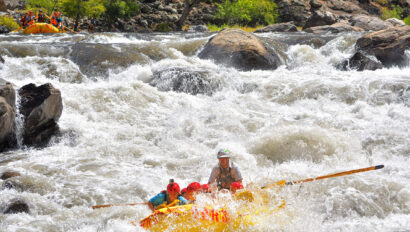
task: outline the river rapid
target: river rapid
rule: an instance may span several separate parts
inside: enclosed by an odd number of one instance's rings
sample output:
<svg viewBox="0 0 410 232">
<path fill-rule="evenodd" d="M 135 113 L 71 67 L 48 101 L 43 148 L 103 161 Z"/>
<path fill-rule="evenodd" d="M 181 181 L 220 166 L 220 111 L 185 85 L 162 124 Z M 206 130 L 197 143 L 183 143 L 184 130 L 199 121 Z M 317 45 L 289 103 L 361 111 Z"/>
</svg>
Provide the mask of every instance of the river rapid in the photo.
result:
<svg viewBox="0 0 410 232">
<path fill-rule="evenodd" d="M 216 153 L 220 148 L 227 148 L 233 152 L 233 160 L 241 170 L 245 185 L 263 186 L 281 180 L 297 180 L 342 171 L 383 164 L 384 169 L 286 187 L 278 190 L 269 190 L 286 201 L 287 205 L 281 210 L 261 216 L 254 225 L 243 225 L 238 230 L 245 231 L 410 231 L 410 66 L 386 68 L 374 71 L 340 71 L 334 67 L 355 53 L 354 44 L 363 34 L 345 34 L 317 36 L 301 33 L 266 33 L 258 35 L 268 44 L 274 45 L 279 40 L 284 64 L 274 71 L 253 70 L 245 72 L 206 60 L 199 59 L 197 55 L 212 34 L 144 34 L 98 33 L 67 35 L 0 35 L 0 53 L 5 60 L 0 71 L 0 77 L 13 83 L 16 90 L 29 82 L 39 85 L 49 82 L 61 91 L 64 108 L 59 123 L 62 135 L 52 139 L 48 147 L 38 149 L 21 146 L 16 150 L 0 153 L 0 172 L 17 171 L 22 175 L 15 179 L 21 188 L 0 190 L 0 210 L 15 199 L 23 199 L 31 206 L 28 214 L 0 214 L 0 232 L 20 231 L 144 231 L 130 223 L 151 214 L 146 205 L 115 207 L 93 210 L 91 206 L 100 204 L 145 202 L 166 187 L 169 179 L 173 178 L 183 187 L 194 181 L 206 184 L 213 166 L 217 164 Z M 199 73 L 215 84 L 203 94 L 192 94 L 174 91 L 161 91 L 170 84 L 165 79 L 155 87 L 151 85 L 156 72 L 171 78 L 182 73 Z M 195 83 L 190 81 L 185 87 L 189 90 Z"/>
</svg>

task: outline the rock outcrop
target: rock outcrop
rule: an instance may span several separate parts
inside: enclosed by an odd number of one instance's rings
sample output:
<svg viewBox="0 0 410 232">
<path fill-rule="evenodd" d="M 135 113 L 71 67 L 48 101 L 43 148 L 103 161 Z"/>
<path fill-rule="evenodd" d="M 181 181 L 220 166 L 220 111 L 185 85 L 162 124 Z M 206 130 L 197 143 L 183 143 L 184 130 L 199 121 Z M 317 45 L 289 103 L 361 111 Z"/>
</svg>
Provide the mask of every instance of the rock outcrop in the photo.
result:
<svg viewBox="0 0 410 232">
<path fill-rule="evenodd" d="M 297 32 L 298 30 L 296 26 L 291 22 L 287 22 L 289 23 L 283 23 L 273 24 L 257 30 L 253 33 L 258 33 L 275 32 Z"/>
<path fill-rule="evenodd" d="M 312 27 L 328 25 L 331 25 L 337 22 L 338 20 L 336 16 L 330 12 L 326 11 L 325 12 L 317 11 L 312 15 L 312 16 L 308 18 L 303 28 L 304 29 Z"/>
<path fill-rule="evenodd" d="M 281 63 L 279 56 L 271 49 L 264 45 L 262 41 L 252 34 L 239 29 L 224 29 L 208 41 L 203 50 L 200 52 L 199 57 L 203 59 L 212 59 L 219 63 L 223 63 L 229 66 L 232 66 L 242 70 L 263 69 L 261 70 L 276 69 Z"/>
<path fill-rule="evenodd" d="M 356 44 L 356 50 L 363 53 L 375 56 L 383 65 L 389 67 L 395 65 L 401 66 L 407 64 L 407 58 L 405 54 L 405 51 L 410 48 L 410 26 L 403 27 L 393 27 L 385 30 L 374 32 L 367 34 L 358 40 Z"/>
<path fill-rule="evenodd" d="M 319 34 L 333 33 L 350 32 L 358 32 L 363 31 L 363 29 L 358 27 L 351 26 L 345 23 L 340 22 L 338 23 L 337 23 L 330 25 L 321 26 L 311 27 L 304 30 L 305 32 Z"/>
<path fill-rule="evenodd" d="M 11 83 L 5 81 L 0 78 L 0 152 L 6 148 L 13 146 L 15 139 L 14 135 L 15 125 L 15 101 L 16 97 L 15 95 L 15 91 Z"/>
<path fill-rule="evenodd" d="M 357 27 L 361 28 L 367 31 L 376 31 L 383 30 L 389 28 L 393 26 L 391 23 L 384 21 L 377 17 L 365 15 L 357 15 L 352 17 L 351 21 L 351 25 Z"/>
<path fill-rule="evenodd" d="M 36 87 L 33 83 L 22 87 L 19 91 L 20 99 L 21 97 L 20 111 L 24 118 L 24 133 L 23 135 L 24 143 L 28 145 L 41 146 L 48 142 L 51 136 L 55 134 L 58 130 L 57 122 L 61 115 L 63 109 L 61 93 L 58 89 L 55 89 L 50 83 Z"/>
</svg>

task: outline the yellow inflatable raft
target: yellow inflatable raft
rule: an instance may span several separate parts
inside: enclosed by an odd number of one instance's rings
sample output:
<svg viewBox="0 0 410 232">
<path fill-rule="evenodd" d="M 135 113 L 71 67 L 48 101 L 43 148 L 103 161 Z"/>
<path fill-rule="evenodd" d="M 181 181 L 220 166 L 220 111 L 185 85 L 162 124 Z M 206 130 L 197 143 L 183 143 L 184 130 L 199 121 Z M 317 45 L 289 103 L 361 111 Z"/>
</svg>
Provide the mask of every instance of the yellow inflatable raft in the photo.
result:
<svg viewBox="0 0 410 232">
<path fill-rule="evenodd" d="M 157 210 L 153 213 L 140 221 L 131 221 L 136 227 L 138 224 L 145 229 L 151 231 L 224 231 L 237 231 L 255 225 L 261 216 L 268 214 L 273 214 L 278 210 L 284 207 L 287 203 L 282 199 L 275 199 L 275 203 L 267 202 L 267 198 L 260 194 L 253 194 L 248 191 L 235 194 L 235 202 L 240 203 L 238 207 L 231 208 L 229 203 L 223 207 L 217 208 L 206 206 L 200 206 L 191 204 L 168 207 Z"/>
<path fill-rule="evenodd" d="M 46 33 L 63 33 L 66 31 L 61 31 L 57 28 L 50 24 L 44 23 L 35 23 L 26 28 L 21 32 L 24 34 L 29 34 Z"/>
</svg>

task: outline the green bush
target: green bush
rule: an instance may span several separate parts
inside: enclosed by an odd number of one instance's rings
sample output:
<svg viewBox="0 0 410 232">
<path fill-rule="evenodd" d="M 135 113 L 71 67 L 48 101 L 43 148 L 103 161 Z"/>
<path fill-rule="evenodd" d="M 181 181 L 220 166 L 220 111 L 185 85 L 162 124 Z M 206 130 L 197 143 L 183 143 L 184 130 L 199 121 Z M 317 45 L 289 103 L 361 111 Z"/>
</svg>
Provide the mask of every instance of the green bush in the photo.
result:
<svg viewBox="0 0 410 232">
<path fill-rule="evenodd" d="M 226 0 L 224 3 L 220 4 L 217 3 L 219 10 L 216 15 L 216 19 L 221 21 L 229 25 L 253 26 L 260 25 L 266 25 L 273 24 L 276 20 L 278 16 L 277 5 L 271 0 L 235 0 L 237 1 Z"/>
<path fill-rule="evenodd" d="M 38 9 L 42 9 L 46 12 L 43 13 L 50 14 L 60 6 L 61 2 L 61 0 L 26 0 L 26 2 L 25 2 L 27 10 L 32 10 L 38 12 Z"/>
<path fill-rule="evenodd" d="M 0 26 L 6 26 L 9 30 L 13 30 L 19 28 L 19 24 L 15 22 L 13 18 L 12 18 L 4 15 L 0 17 Z"/>
<path fill-rule="evenodd" d="M 376 0 L 376 2 L 383 6 L 388 4 L 389 3 L 388 0 Z"/>
<path fill-rule="evenodd" d="M 387 8 L 383 8 L 382 10 L 382 14 L 381 18 L 384 20 L 388 19 L 389 18 L 393 18 L 402 19 L 403 14 L 404 10 L 398 5 L 393 5 L 391 10 L 390 10 Z"/>
<path fill-rule="evenodd" d="M 157 25 L 155 30 L 159 32 L 167 32 L 171 31 L 171 29 L 168 24 L 169 23 L 165 22 Z"/>
<path fill-rule="evenodd" d="M 111 20 L 116 18 L 127 19 L 136 15 L 140 12 L 139 6 L 135 1 L 131 0 L 116 0 L 112 1 L 110 0 L 106 0 L 104 4 L 106 9 L 106 14 Z"/>
<path fill-rule="evenodd" d="M 404 23 L 409 26 L 410 26 L 410 16 L 407 16 L 407 17 L 403 19 Z"/>
</svg>

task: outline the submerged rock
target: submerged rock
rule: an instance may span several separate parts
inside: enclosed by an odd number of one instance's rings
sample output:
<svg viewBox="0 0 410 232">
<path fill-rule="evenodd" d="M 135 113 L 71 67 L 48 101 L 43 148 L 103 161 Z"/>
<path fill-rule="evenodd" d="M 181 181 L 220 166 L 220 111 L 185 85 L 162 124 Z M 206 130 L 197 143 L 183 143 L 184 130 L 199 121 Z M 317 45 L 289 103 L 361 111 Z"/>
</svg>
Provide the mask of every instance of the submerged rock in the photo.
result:
<svg viewBox="0 0 410 232">
<path fill-rule="evenodd" d="M 164 70 L 158 71 L 153 73 L 154 79 L 149 84 L 156 87 L 161 91 L 169 91 L 182 92 L 195 95 L 200 94 L 210 95 L 219 88 L 220 84 L 219 81 L 210 79 L 210 74 L 209 76 L 207 72 L 187 70 L 182 68 L 172 68 Z"/>
<path fill-rule="evenodd" d="M 384 30 L 371 33 L 367 34 L 358 40 L 356 44 L 356 50 L 370 55 L 374 55 L 383 65 L 389 67 L 389 66 L 398 65 L 400 66 L 407 65 L 407 58 L 405 54 L 405 51 L 410 48 L 410 26 L 406 26 L 404 27 L 395 27 Z"/>
<path fill-rule="evenodd" d="M 5 171 L 5 173 L 4 171 L 0 177 L 0 179 L 5 180 L 13 177 L 20 176 L 20 173 L 19 172 L 11 171 Z"/>
<path fill-rule="evenodd" d="M 382 63 L 375 58 L 372 58 L 365 55 L 360 52 L 355 53 L 350 59 L 345 61 L 342 63 L 340 68 L 344 70 L 352 69 L 360 71 L 367 70 L 374 70 L 383 68 L 383 67 Z"/>
<path fill-rule="evenodd" d="M 257 33 L 274 32 L 297 32 L 298 30 L 296 26 L 291 22 L 287 22 L 289 23 L 285 23 L 273 24 L 257 30 L 253 33 Z"/>
<path fill-rule="evenodd" d="M 199 57 L 203 59 L 214 59 L 216 62 L 225 64 L 241 70 L 264 69 L 262 70 L 276 69 L 281 63 L 279 56 L 272 49 L 265 46 L 259 38 L 252 34 L 239 29 L 224 29 L 208 41 L 203 50 L 200 52 Z"/>
<path fill-rule="evenodd" d="M 24 143 L 28 145 L 41 146 L 48 142 L 51 136 L 58 132 L 58 127 L 57 122 L 61 115 L 63 108 L 61 94 L 60 90 L 56 89 L 49 83 L 36 87 L 33 83 L 22 87 L 19 92 L 21 99 L 20 111 L 25 118 L 24 125 Z"/>
<path fill-rule="evenodd" d="M 29 208 L 28 204 L 24 201 L 19 199 L 20 200 L 15 200 L 9 204 L 3 212 L 4 214 L 8 214 L 25 213 L 29 213 Z"/>
<path fill-rule="evenodd" d="M 190 27 L 189 27 L 187 31 L 188 32 L 192 33 L 195 32 L 209 32 L 209 29 L 204 25 L 195 25 Z"/>
</svg>

